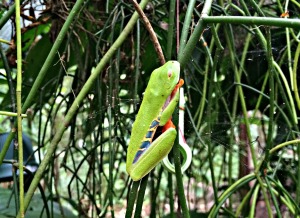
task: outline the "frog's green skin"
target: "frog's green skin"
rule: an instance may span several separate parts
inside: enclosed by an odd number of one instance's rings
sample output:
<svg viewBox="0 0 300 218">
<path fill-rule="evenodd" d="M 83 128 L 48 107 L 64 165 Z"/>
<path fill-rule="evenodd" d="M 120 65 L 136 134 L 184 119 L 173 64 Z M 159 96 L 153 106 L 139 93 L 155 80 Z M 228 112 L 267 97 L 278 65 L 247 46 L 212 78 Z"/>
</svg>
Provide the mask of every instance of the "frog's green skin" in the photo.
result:
<svg viewBox="0 0 300 218">
<path fill-rule="evenodd" d="M 179 92 L 177 91 L 169 103 L 166 102 L 179 81 L 180 75 L 180 64 L 176 61 L 170 61 L 152 72 L 148 85 L 146 89 L 142 103 L 132 128 L 132 132 L 127 152 L 126 169 L 132 179 L 135 181 L 139 180 L 149 173 L 170 151 L 173 145 L 177 133 L 175 128 L 169 128 L 153 141 L 151 141 L 158 125 L 163 126 L 170 120 L 173 112 L 179 101 Z M 141 149 L 143 142 L 150 144 L 150 146 L 146 149 Z M 135 154 L 139 151 L 138 155 Z"/>
</svg>

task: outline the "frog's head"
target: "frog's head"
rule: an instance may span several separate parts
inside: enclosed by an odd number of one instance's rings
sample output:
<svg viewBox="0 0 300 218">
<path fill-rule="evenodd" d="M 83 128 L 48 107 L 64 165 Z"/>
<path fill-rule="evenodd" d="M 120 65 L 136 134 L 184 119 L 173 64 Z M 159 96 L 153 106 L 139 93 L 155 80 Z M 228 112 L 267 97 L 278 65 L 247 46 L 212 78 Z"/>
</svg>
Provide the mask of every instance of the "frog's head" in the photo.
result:
<svg viewBox="0 0 300 218">
<path fill-rule="evenodd" d="M 167 96 L 166 100 L 162 109 L 164 110 L 170 103 L 174 98 L 177 95 L 179 95 L 179 88 L 184 84 L 184 80 L 180 79 L 180 63 L 176 61 L 168 61 L 167 63 L 162 66 L 163 67 L 158 68 L 160 73 L 159 76 L 160 82 L 157 84 L 161 84 Z"/>
<path fill-rule="evenodd" d="M 179 81 L 180 75 L 180 63 L 176 61 L 168 61 L 162 66 L 158 68 L 152 73 L 151 77 L 155 77 L 157 79 L 150 79 L 150 81 L 152 81 L 156 83 L 157 89 L 162 91 L 165 95 L 169 96 L 172 92 L 176 86 Z"/>
</svg>

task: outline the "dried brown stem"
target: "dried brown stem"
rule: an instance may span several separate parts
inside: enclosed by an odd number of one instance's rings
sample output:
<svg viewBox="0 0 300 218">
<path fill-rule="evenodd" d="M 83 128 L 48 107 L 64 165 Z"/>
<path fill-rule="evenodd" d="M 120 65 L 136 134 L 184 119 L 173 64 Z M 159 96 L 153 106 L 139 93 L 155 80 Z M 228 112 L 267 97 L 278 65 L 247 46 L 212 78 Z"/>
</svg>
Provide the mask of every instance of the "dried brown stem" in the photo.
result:
<svg viewBox="0 0 300 218">
<path fill-rule="evenodd" d="M 135 8 L 135 9 L 144 23 L 146 28 L 150 35 L 150 37 L 154 44 L 155 49 L 159 57 L 160 61 L 162 65 L 165 64 L 165 59 L 163 54 L 162 49 L 155 33 L 152 27 L 150 22 L 145 14 L 136 1 L 137 0 L 130 0 L 132 1 Z"/>
</svg>

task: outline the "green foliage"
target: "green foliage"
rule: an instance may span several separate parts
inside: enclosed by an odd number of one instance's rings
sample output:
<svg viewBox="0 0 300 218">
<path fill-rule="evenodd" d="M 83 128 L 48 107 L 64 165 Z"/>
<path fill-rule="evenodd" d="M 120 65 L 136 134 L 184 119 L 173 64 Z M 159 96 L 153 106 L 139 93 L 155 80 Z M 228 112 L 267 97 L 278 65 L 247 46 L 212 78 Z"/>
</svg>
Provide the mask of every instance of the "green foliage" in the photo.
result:
<svg viewBox="0 0 300 218">
<path fill-rule="evenodd" d="M 29 193 L 26 197 L 32 205 L 42 197 L 35 184 L 42 183 L 48 204 L 56 204 L 61 212 L 65 206 L 72 205 L 72 210 L 82 217 L 121 217 L 131 217 L 135 207 L 137 218 L 142 210 L 142 217 L 162 217 L 170 212 L 170 218 L 180 214 L 188 218 L 189 211 L 211 217 L 222 215 L 226 217 L 254 217 L 263 214 L 282 214 L 285 208 L 288 217 L 299 213 L 300 194 L 299 135 L 298 119 L 299 115 L 297 89 L 292 88 L 299 83 L 297 60 L 299 53 L 300 8 L 297 2 L 289 1 L 283 5 L 278 1 L 271 4 L 261 3 L 252 0 L 247 3 L 241 0 L 239 6 L 231 1 L 180 1 L 179 29 L 169 30 L 165 28 L 177 17 L 169 17 L 169 1 L 151 1 L 144 10 L 157 36 L 164 53 L 171 51 L 171 58 L 180 60 L 182 67 L 181 76 L 185 81 L 185 96 L 187 101 L 185 112 L 185 137 L 193 152 L 192 164 L 184 174 L 170 175 L 161 166 L 157 166 L 141 183 L 132 183 L 125 170 L 126 153 L 132 125 L 143 97 L 143 93 L 152 71 L 160 66 L 158 57 L 148 33 L 141 20 L 130 19 L 134 11 L 132 3 L 113 1 L 89 1 L 79 5 L 80 10 L 76 11 L 74 20 L 69 20 L 74 3 L 54 1 L 51 9 L 45 9 L 43 16 L 49 18 L 22 33 L 23 72 L 22 95 L 23 113 L 27 112 L 28 118 L 23 119 L 23 126 L 32 139 L 37 159 L 41 166 L 30 189 L 36 191 L 32 199 Z M 11 46 L 1 60 L 0 83 L 0 105 L 1 111 L 14 111 L 13 97 L 8 88 L 10 72 L 12 77 L 11 85 L 16 87 L 15 47 Z M 9 209 L 0 210 L 0 215 L 16 216 L 16 207 L 11 203 Z M 58 50 L 53 53 L 51 63 L 46 63 L 55 46 L 53 39 L 61 42 Z M 1 128 L 12 125 L 7 117 L 0 115 Z M 175 32 L 184 35 L 181 30 L 186 31 L 186 38 L 179 46 Z M 71 21 L 64 38 L 58 38 L 58 32 Z M 44 202 L 35 210 L 40 215 Z M 5 23 L 3 12 L 2 7 L 0 24 Z M 289 17 L 279 17 L 285 11 L 289 11 Z M 263 204 L 266 210 L 259 210 L 258 204 Z M 30 205 L 25 216 L 31 216 Z M 50 210 L 53 216 L 57 216 L 56 210 Z M 57 14 L 53 8 L 59 8 L 61 13 Z M 187 202 L 188 211 L 185 210 L 183 202 Z M 171 49 L 168 40 L 173 40 Z M 7 190 L 0 190 L 0 196 Z M 178 54 L 176 47 L 182 48 Z M 169 156 L 177 158 L 176 153 Z M 46 64 L 46 71 L 41 73 Z"/>
</svg>

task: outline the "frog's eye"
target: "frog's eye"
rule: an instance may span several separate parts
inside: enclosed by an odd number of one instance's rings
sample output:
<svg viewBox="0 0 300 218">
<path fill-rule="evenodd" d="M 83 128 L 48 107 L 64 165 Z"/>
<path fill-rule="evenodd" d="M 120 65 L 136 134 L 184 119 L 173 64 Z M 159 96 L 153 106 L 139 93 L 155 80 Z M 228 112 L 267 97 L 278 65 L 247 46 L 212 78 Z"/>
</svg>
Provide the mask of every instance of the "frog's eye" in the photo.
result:
<svg viewBox="0 0 300 218">
<path fill-rule="evenodd" d="M 168 77 L 171 78 L 172 74 L 172 70 L 169 70 L 168 73 Z"/>
</svg>

